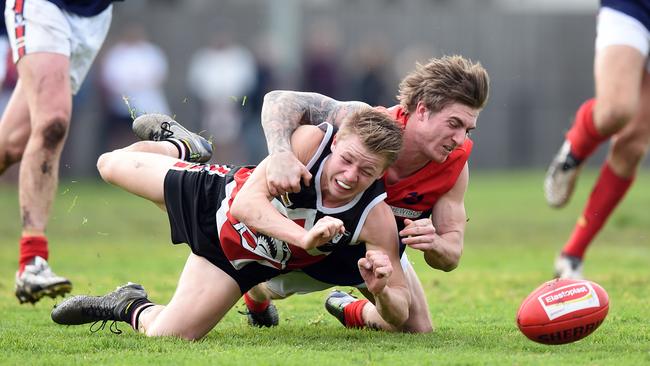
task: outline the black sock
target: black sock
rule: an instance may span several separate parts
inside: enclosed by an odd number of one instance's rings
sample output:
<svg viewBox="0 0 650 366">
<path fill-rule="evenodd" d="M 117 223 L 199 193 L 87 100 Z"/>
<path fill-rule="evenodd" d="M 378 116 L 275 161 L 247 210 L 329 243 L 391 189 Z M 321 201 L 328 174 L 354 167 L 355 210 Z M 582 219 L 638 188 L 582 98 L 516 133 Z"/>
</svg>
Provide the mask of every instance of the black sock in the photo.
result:
<svg viewBox="0 0 650 366">
<path fill-rule="evenodd" d="M 129 323 L 137 332 L 138 329 L 139 317 L 143 310 L 147 308 L 156 305 L 146 298 L 140 298 L 135 300 L 127 306 L 126 312 L 123 316 L 122 321 Z M 135 313 L 135 319 L 133 318 Z"/>
</svg>

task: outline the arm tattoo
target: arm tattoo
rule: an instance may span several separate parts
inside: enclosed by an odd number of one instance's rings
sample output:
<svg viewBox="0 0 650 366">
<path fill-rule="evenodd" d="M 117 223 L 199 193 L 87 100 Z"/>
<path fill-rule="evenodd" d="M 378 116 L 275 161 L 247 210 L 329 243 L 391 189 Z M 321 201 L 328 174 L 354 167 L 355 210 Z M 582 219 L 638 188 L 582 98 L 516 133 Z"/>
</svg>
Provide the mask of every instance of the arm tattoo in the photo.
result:
<svg viewBox="0 0 650 366">
<path fill-rule="evenodd" d="M 306 124 L 317 125 L 326 121 L 338 125 L 351 113 L 367 105 L 360 102 L 341 102 L 316 93 L 307 93 L 284 91 L 275 91 L 267 94 L 264 99 L 261 119 L 267 142 L 269 153 L 291 151 L 290 138 L 293 131 L 301 125 Z"/>
</svg>

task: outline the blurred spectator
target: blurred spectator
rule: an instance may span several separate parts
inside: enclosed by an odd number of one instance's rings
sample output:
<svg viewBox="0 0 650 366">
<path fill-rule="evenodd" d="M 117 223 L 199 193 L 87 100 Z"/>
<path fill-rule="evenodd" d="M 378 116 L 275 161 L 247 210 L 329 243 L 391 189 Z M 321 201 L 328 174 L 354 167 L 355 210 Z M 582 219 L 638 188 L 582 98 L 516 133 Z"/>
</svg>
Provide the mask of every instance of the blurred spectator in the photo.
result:
<svg viewBox="0 0 650 366">
<path fill-rule="evenodd" d="M 354 57 L 350 78 L 353 83 L 352 88 L 353 94 L 349 99 L 362 101 L 372 106 L 395 104 L 395 97 L 392 93 L 393 88 L 387 87 L 392 80 L 392 70 L 389 64 L 387 53 L 381 42 L 375 40 L 367 39 L 361 42 L 357 53 Z"/>
<path fill-rule="evenodd" d="M 192 57 L 187 77 L 190 90 L 201 102 L 201 111 L 202 117 L 201 128 L 206 130 L 206 135 L 212 137 L 212 141 L 215 145 L 214 156 L 215 161 L 225 161 L 235 164 L 245 163 L 247 159 L 246 148 L 238 141 L 240 137 L 242 128 L 242 110 L 245 106 L 249 94 L 254 87 L 257 69 L 253 55 L 247 48 L 234 42 L 230 35 L 225 33 L 217 33 L 213 38 L 210 45 L 197 51 Z"/>
<path fill-rule="evenodd" d="M 138 115 L 145 113 L 170 113 L 168 103 L 163 90 L 163 86 L 167 79 L 168 73 L 168 62 L 165 54 L 159 47 L 149 41 L 146 32 L 142 26 L 135 24 L 131 24 L 124 27 L 120 36 L 113 46 L 109 48 L 101 62 L 100 81 L 104 96 L 104 103 L 106 110 L 106 118 L 103 128 L 104 132 L 102 135 L 106 145 L 102 151 L 108 151 L 135 139 L 130 130 L 132 120 Z"/>
<path fill-rule="evenodd" d="M 265 35 L 261 35 L 254 41 L 252 50 L 256 61 L 257 68 L 255 82 L 253 88 L 250 92 L 244 107 L 243 141 L 246 147 L 248 161 L 245 162 L 248 164 L 258 164 L 268 153 L 266 142 L 261 125 L 261 112 L 263 101 L 265 94 L 273 90 L 277 89 L 277 76 L 274 70 L 277 70 L 278 60 L 277 49 L 274 48 L 270 39 Z"/>
<path fill-rule="evenodd" d="M 330 96 L 335 99 L 342 98 L 341 92 L 340 57 L 340 46 L 341 40 L 336 23 L 325 21 L 313 23 L 309 28 L 306 40 L 303 69 L 303 84 L 302 89 L 306 91 L 315 92 Z"/>
</svg>

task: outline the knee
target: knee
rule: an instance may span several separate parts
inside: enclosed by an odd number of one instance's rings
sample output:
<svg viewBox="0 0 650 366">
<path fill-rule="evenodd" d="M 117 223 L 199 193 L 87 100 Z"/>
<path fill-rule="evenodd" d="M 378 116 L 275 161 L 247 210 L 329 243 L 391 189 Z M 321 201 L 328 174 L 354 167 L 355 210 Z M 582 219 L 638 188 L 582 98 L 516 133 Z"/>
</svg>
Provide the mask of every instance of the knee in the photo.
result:
<svg viewBox="0 0 650 366">
<path fill-rule="evenodd" d="M 41 140 L 43 148 L 50 151 L 55 150 L 61 147 L 66 138 L 69 125 L 69 116 L 64 113 L 57 114 L 54 114 L 43 122 L 40 128 L 34 130 L 33 134 L 36 133 Z"/>
<path fill-rule="evenodd" d="M 599 99 L 596 109 L 596 118 L 602 122 L 599 125 L 601 130 L 600 132 L 606 135 L 612 134 L 622 129 L 633 117 L 637 108 L 636 103 L 630 102 L 601 102 Z"/>
</svg>

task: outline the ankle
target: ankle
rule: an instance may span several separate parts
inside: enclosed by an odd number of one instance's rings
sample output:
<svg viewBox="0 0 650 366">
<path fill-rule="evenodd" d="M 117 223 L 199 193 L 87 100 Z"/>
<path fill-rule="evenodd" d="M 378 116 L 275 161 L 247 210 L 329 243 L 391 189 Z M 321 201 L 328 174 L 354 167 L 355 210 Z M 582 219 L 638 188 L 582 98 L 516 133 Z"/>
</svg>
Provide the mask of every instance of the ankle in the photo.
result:
<svg viewBox="0 0 650 366">
<path fill-rule="evenodd" d="M 26 265 L 28 264 L 37 256 L 47 260 L 49 256 L 48 245 L 48 241 L 46 237 L 41 235 L 33 236 L 23 235 L 19 243 L 20 247 L 19 252 L 19 274 L 22 274 Z"/>
<path fill-rule="evenodd" d="M 243 297 L 246 305 L 249 311 L 256 313 L 259 313 L 264 311 L 267 309 L 271 302 L 270 300 L 257 301 L 252 298 L 248 293 L 245 293 Z"/>
</svg>

